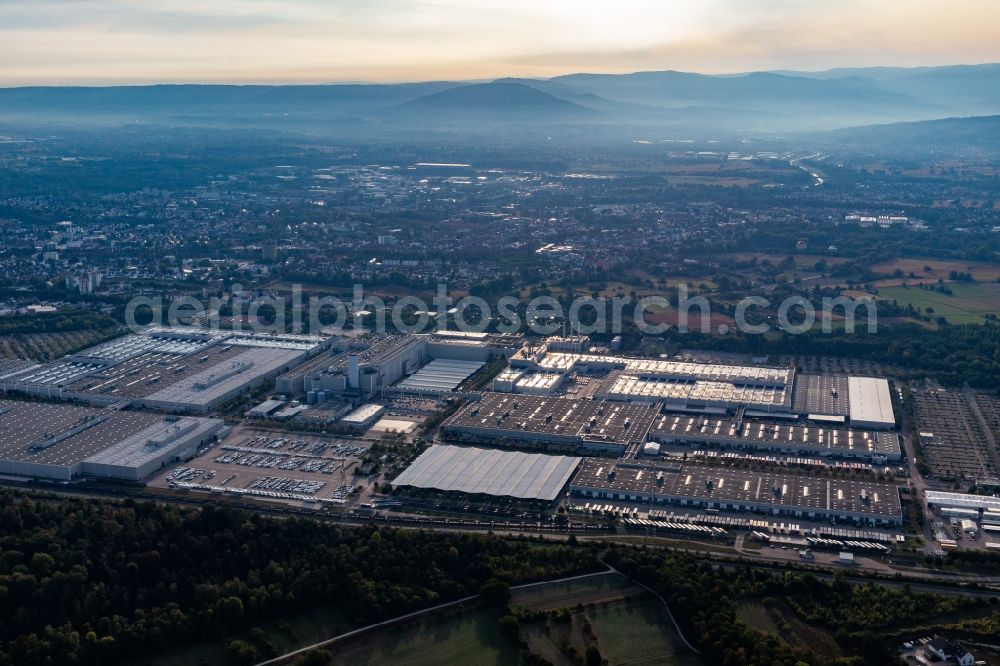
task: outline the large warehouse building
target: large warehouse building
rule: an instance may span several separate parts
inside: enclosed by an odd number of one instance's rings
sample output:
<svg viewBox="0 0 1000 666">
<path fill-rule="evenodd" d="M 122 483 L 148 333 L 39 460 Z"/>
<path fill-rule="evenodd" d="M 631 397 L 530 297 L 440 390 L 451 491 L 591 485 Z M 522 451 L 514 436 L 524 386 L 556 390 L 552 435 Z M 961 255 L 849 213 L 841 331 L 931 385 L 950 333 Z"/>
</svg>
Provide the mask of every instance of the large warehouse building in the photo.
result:
<svg viewBox="0 0 1000 666">
<path fill-rule="evenodd" d="M 817 520 L 835 520 L 858 523 L 894 526 L 902 523 L 901 504 L 896 486 L 890 483 L 844 479 L 807 477 L 781 473 L 690 465 L 672 469 L 611 462 L 597 459 L 587 459 L 570 483 L 570 492 L 579 497 L 621 500 L 657 504 L 670 504 L 704 509 L 751 512 Z"/>
<path fill-rule="evenodd" d="M 887 380 L 883 378 L 865 377 L 857 377 L 851 376 L 848 380 L 849 412 L 851 424 L 856 427 L 880 429 L 891 429 L 895 427 L 895 419 L 890 392 Z"/>
<path fill-rule="evenodd" d="M 317 336 L 253 334 L 173 328 L 155 328 L 141 334 L 128 335 L 0 381 L 0 390 L 80 401 L 95 405 L 111 405 L 126 401 L 136 405 L 175 411 L 201 413 L 268 380 L 321 350 L 327 343 L 326 339 Z"/>
<path fill-rule="evenodd" d="M 69 481 L 85 476 L 138 481 L 166 465 L 193 457 L 198 447 L 213 440 L 224 427 L 224 422 L 218 419 L 187 417 L 182 418 L 112 408 L 101 409 L 73 405 L 0 400 L 0 473 L 22 477 Z"/>
<path fill-rule="evenodd" d="M 476 495 L 552 501 L 556 500 L 581 461 L 581 458 L 443 445 L 434 445 L 422 454 L 392 482 L 394 486 L 422 488 Z"/>
<path fill-rule="evenodd" d="M 653 406 L 640 403 L 633 404 L 596 400 L 583 400 L 494 393 L 482 393 L 481 399 L 467 404 L 446 420 L 442 427 L 442 434 L 448 438 L 477 443 L 504 442 L 513 445 L 542 448 L 549 444 L 572 450 L 600 451 L 621 454 L 629 447 L 643 443 L 657 414 Z"/>
<path fill-rule="evenodd" d="M 511 359 L 511 367 L 550 373 L 609 372 L 598 391 L 598 397 L 625 402 L 662 402 L 670 409 L 690 411 L 723 410 L 743 405 L 768 412 L 790 412 L 792 403 L 792 389 L 795 373 L 794 369 L 689 362 L 685 361 L 552 351 L 551 344 L 540 347 L 525 347 Z"/>
<path fill-rule="evenodd" d="M 513 354 L 521 344 L 521 336 L 451 331 L 441 331 L 430 334 L 382 336 L 374 339 L 358 340 L 339 345 L 336 349 L 278 377 L 275 386 L 282 393 L 321 392 L 327 397 L 343 398 L 358 404 L 384 390 L 420 394 L 448 394 L 492 358 L 507 357 Z"/>
<path fill-rule="evenodd" d="M 902 455 L 899 435 L 895 433 L 860 430 L 809 424 L 805 425 L 776 423 L 761 420 L 668 414 L 659 416 L 650 430 L 649 437 L 653 441 L 697 447 L 710 447 L 757 452 L 775 452 L 787 455 L 817 456 L 859 460 L 875 463 L 898 462 Z"/>
<path fill-rule="evenodd" d="M 719 415 L 744 410 L 748 416 L 766 416 L 770 418 L 806 418 L 812 421 L 879 430 L 892 429 L 896 426 L 887 379 L 830 374 L 812 375 L 796 373 L 795 368 L 708 363 L 660 358 L 646 358 L 565 350 L 560 338 L 550 338 L 542 344 L 526 345 L 511 358 L 510 369 L 496 378 L 493 390 L 520 393 L 552 394 L 562 383 L 561 378 L 572 375 L 599 374 L 603 376 L 593 397 L 607 400 L 659 404 L 666 411 Z M 542 389 L 531 390 L 534 384 L 545 384 Z"/>
</svg>

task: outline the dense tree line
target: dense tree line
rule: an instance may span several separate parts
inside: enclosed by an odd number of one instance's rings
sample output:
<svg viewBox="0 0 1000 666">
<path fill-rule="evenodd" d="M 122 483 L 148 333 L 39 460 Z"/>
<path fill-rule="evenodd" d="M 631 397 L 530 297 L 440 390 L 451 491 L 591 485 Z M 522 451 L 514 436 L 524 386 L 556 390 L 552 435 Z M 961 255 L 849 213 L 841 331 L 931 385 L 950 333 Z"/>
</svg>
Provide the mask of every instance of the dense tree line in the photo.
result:
<svg viewBox="0 0 1000 666">
<path fill-rule="evenodd" d="M 722 568 L 679 554 L 670 554 L 644 549 L 612 549 L 605 558 L 624 573 L 652 587 L 666 599 L 686 636 L 703 652 L 706 663 L 728 665 L 851 663 L 884 664 L 893 662 L 892 643 L 883 636 L 901 627 L 925 625 L 943 614 L 984 604 L 984 599 L 915 593 L 905 587 L 849 584 L 841 574 L 829 583 L 809 574 L 781 573 L 749 568 Z M 772 606 L 778 598 L 804 621 L 832 634 L 847 656 L 839 658 L 808 649 L 791 647 L 776 636 L 751 630 L 737 616 L 738 603 Z"/>
<path fill-rule="evenodd" d="M 42 313 L 34 315 L 0 317 L 0 335 L 64 332 L 87 330 L 105 331 L 109 332 L 118 328 L 118 324 L 111 318 L 105 315 L 85 310 L 68 310 L 52 313 Z"/>
<path fill-rule="evenodd" d="M 585 572 L 600 567 L 588 550 L 482 536 L 378 529 L 345 529 L 306 519 L 280 520 L 225 508 L 188 509 L 147 502 L 39 498 L 3 490 L 0 499 L 0 664 L 111 664 L 168 647 L 235 634 L 259 621 L 322 605 L 332 605 L 361 625 L 478 592 L 487 581 L 520 582 Z"/>
</svg>

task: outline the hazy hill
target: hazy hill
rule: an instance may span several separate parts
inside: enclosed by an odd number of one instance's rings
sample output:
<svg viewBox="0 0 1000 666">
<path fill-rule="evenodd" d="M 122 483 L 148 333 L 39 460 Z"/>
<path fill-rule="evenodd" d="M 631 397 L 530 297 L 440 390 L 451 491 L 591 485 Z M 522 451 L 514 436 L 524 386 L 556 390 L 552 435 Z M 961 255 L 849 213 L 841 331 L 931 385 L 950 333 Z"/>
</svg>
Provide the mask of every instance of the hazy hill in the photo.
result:
<svg viewBox="0 0 1000 666">
<path fill-rule="evenodd" d="M 976 153 L 1000 158 L 1000 115 L 944 119 L 916 122 L 887 124 L 839 129 L 816 137 L 831 147 L 859 149 L 876 152 L 952 154 L 965 154 Z"/>
<path fill-rule="evenodd" d="M 469 120 L 514 121 L 577 119 L 591 118 L 597 115 L 596 111 L 519 82 L 505 81 L 496 81 L 490 83 L 463 85 L 422 96 L 404 103 L 392 111 L 397 117 L 420 118 L 447 117 L 452 119 L 466 116 Z"/>
<path fill-rule="evenodd" d="M 354 126 L 372 136 L 396 127 L 410 132 L 454 127 L 457 121 L 486 122 L 491 126 L 515 121 L 523 131 L 533 122 L 550 127 L 555 120 L 579 128 L 599 122 L 602 132 L 619 132 L 631 128 L 696 131 L 705 134 L 720 131 L 781 133 L 826 130 L 842 127 L 1000 113 L 1000 64 L 933 68 L 871 68 L 832 70 L 825 72 L 762 72 L 724 76 L 712 76 L 667 70 L 626 74 L 574 74 L 546 79 L 499 79 L 490 83 L 436 82 L 379 85 L 371 84 L 266 86 L 262 85 L 171 85 L 92 87 L 33 87 L 0 89 L 0 121 L 31 123 L 54 121 L 77 124 L 95 123 L 154 122 L 175 126 L 226 125 L 273 127 L 277 125 L 323 131 Z"/>
</svg>

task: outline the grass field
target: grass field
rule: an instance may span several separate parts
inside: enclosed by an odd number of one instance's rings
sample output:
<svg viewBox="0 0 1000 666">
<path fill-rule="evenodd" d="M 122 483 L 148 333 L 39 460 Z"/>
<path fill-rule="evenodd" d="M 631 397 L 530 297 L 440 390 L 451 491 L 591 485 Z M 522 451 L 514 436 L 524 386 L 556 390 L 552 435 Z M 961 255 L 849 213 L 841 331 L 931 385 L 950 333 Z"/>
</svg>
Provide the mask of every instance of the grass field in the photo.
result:
<svg viewBox="0 0 1000 666">
<path fill-rule="evenodd" d="M 909 304 L 923 314 L 929 306 L 933 311 L 932 317 L 942 316 L 951 324 L 973 323 L 982 323 L 986 314 L 1000 314 L 1000 283 L 948 283 L 947 288 L 954 292 L 950 295 L 916 287 L 890 287 L 879 290 L 879 298 L 896 301 L 903 306 Z"/>
<path fill-rule="evenodd" d="M 511 605 L 533 610 L 548 610 L 567 609 L 570 615 L 562 621 L 553 618 L 524 625 L 521 632 L 533 653 L 556 665 L 576 663 L 569 654 L 582 655 L 589 642 L 596 642 L 609 664 L 700 664 L 699 659 L 688 650 L 677 634 L 659 599 L 617 573 L 560 583 L 555 583 L 514 591 Z"/>
<path fill-rule="evenodd" d="M 533 653 L 556 665 L 574 666 L 590 642 L 596 642 L 609 664 L 676 664 L 687 666 L 701 663 L 681 642 L 659 600 L 619 574 L 610 574 L 561 583 L 552 583 L 514 591 L 510 605 L 535 610 L 554 611 L 564 608 L 570 613 L 562 622 L 551 617 L 522 625 L 522 636 Z M 500 634 L 498 620 L 505 610 L 480 608 L 474 604 L 467 604 L 403 623 L 375 630 L 325 648 L 332 654 L 334 664 L 428 666 L 451 664 L 503 666 L 523 663 L 523 656 L 515 643 Z M 350 623 L 336 609 L 328 608 L 298 614 L 280 621 L 260 623 L 260 629 L 281 654 L 350 630 Z M 246 635 L 220 637 L 218 642 L 183 647 L 133 662 L 137 666 L 203 666 L 227 662 L 226 643 Z"/>
<path fill-rule="evenodd" d="M 542 585 L 515 591 L 512 596 L 512 604 L 532 610 L 548 610 L 574 606 L 578 604 L 599 603 L 616 600 L 641 593 L 642 589 L 618 574 L 609 574 L 560 583 Z"/>
<path fill-rule="evenodd" d="M 762 633 L 774 635 L 790 646 L 810 649 L 817 654 L 824 655 L 832 660 L 841 654 L 841 649 L 831 635 L 822 629 L 808 624 L 801 620 L 791 608 L 781 603 L 769 608 L 755 602 L 744 602 L 737 606 L 737 619 L 751 629 Z"/>
<path fill-rule="evenodd" d="M 498 628 L 499 610 L 481 610 L 465 607 L 446 611 L 414 622 L 369 633 L 341 645 L 328 648 L 335 664 L 371 665 L 394 664 L 412 666 L 436 666 L 440 664 L 490 665 L 503 666 L 520 663 L 517 649 L 500 635 Z"/>
<path fill-rule="evenodd" d="M 912 273 L 921 279 L 930 278 L 935 282 L 939 279 L 948 280 L 951 272 L 957 272 L 970 273 L 976 280 L 985 282 L 997 280 L 1000 276 L 1000 266 L 991 263 L 970 261 L 925 259 L 917 258 L 902 258 L 876 264 L 871 267 L 872 271 L 882 274 L 891 274 L 900 269 L 906 277 Z M 924 270 L 930 267 L 930 271 Z"/>
<path fill-rule="evenodd" d="M 701 661 L 688 650 L 674 631 L 662 605 L 653 595 L 647 593 L 628 602 L 618 602 L 599 606 L 588 613 L 603 653 L 612 665 L 638 664 L 697 664 Z"/>
</svg>

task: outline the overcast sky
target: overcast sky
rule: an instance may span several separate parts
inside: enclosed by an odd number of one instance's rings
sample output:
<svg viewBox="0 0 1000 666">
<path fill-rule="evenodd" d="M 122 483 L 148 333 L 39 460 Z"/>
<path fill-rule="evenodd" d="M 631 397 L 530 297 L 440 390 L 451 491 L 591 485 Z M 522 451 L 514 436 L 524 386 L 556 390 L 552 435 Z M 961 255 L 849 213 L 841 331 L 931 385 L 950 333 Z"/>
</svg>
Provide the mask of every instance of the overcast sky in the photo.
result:
<svg viewBox="0 0 1000 666">
<path fill-rule="evenodd" d="M 716 73 L 789 68 L 814 70 L 840 66 L 957 64 L 1000 61 L 1000 0 L 987 0 L 557 0 L 0 0 L 0 85 L 183 82 L 317 82 L 495 78 L 501 76 L 549 76 L 572 72 L 617 72 L 671 69 Z"/>
</svg>

